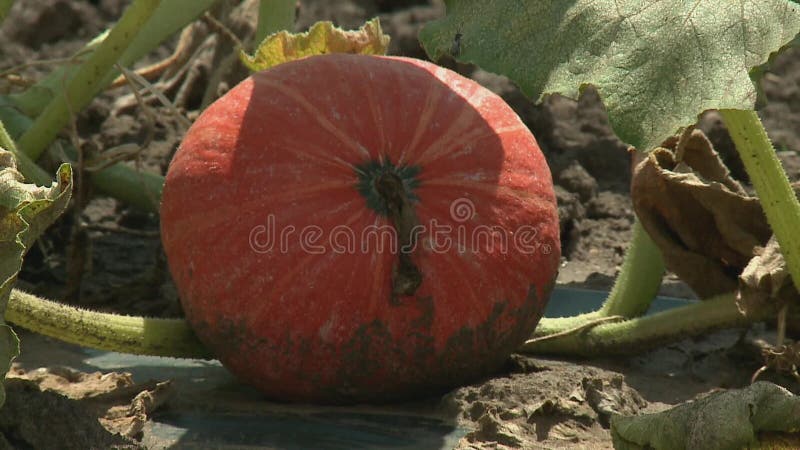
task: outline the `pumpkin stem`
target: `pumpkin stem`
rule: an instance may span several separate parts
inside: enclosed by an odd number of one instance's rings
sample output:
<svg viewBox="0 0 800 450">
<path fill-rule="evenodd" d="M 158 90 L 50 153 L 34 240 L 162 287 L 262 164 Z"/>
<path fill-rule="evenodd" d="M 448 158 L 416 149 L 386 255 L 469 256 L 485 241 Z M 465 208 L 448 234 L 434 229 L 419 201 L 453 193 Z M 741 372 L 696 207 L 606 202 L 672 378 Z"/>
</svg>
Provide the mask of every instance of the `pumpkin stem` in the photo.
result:
<svg viewBox="0 0 800 450">
<path fill-rule="evenodd" d="M 412 296 L 422 283 L 422 275 L 419 269 L 413 262 L 411 256 L 416 247 L 417 227 L 417 220 L 408 195 L 399 176 L 390 172 L 383 172 L 375 181 L 375 188 L 385 204 L 390 219 L 397 233 L 398 245 L 398 264 L 393 268 L 392 281 L 392 304 L 399 303 L 398 296 Z"/>
</svg>

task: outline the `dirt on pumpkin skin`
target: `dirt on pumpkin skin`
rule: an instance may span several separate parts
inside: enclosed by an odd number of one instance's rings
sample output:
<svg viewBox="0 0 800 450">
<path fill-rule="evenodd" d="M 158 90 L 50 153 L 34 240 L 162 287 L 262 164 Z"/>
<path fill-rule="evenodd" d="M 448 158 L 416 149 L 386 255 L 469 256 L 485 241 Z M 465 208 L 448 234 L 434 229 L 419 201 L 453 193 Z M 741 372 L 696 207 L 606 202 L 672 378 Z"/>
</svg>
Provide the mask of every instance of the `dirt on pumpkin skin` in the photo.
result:
<svg viewBox="0 0 800 450">
<path fill-rule="evenodd" d="M 463 449 L 516 448 L 610 448 L 609 414 L 657 411 L 715 389 L 742 386 L 760 365 L 758 350 L 747 342 L 755 338 L 773 339 L 771 332 L 763 329 L 741 341 L 739 331 L 720 332 L 704 339 L 682 342 L 642 355 L 616 359 L 584 361 L 513 356 L 503 373 L 479 383 L 452 391 L 440 400 L 432 398 L 425 408 L 467 430 L 456 446 Z M 617 273 L 631 235 L 633 212 L 628 191 L 631 163 L 627 147 L 610 131 L 599 96 L 589 88 L 577 102 L 553 95 L 540 105 L 533 105 L 507 80 L 475 68 L 441 61 L 501 94 L 534 132 L 550 164 L 558 198 L 564 256 L 558 279 L 560 285 L 608 289 Z M 202 404 L 215 411 L 242 407 L 222 394 L 210 400 L 206 392 L 183 388 L 178 395 L 156 394 L 158 380 L 133 380 L 118 372 L 102 375 L 81 374 L 73 369 L 87 369 L 77 360 L 67 358 L 59 345 L 23 333 L 23 353 L 10 374 L 7 403 L 0 411 L 0 448 L 24 447 L 47 448 L 74 441 L 74 448 L 151 447 L 144 433 L 132 433 L 139 425 L 145 430 L 165 410 L 173 413 Z M 139 212 L 108 198 L 96 197 L 67 213 L 29 254 L 18 284 L 35 293 L 103 310 L 167 317 L 183 314 L 160 247 L 157 215 Z M 82 2 L 44 0 L 36 2 L 16 2 L 8 19 L 0 27 L 0 69 L 31 61 L 67 57 L 117 18 L 128 2 L 121 0 Z M 76 118 L 78 138 L 88 153 L 128 143 L 148 144 L 135 162 L 145 170 L 163 172 L 185 129 L 179 120 L 154 102 L 141 109 L 126 87 L 104 93 Z M 316 20 L 330 20 L 349 29 L 378 14 L 392 40 L 390 54 L 426 57 L 415 38 L 420 25 L 443 14 L 442 2 L 421 0 L 302 0 L 297 27 L 303 30 Z M 763 82 L 767 102 L 760 112 L 792 182 L 800 180 L 800 90 L 800 54 L 791 50 L 777 59 Z M 207 92 L 222 93 L 243 75 L 234 70 L 209 89 L 219 55 L 200 52 L 180 83 L 162 85 L 171 99 L 180 98 L 186 117 L 194 117 Z M 748 181 L 718 114 L 708 112 L 699 124 L 738 180 Z M 668 273 L 661 294 L 693 298 L 687 286 Z M 177 38 L 147 57 L 147 64 L 167 57 L 176 46 Z M 51 68 L 34 66 L 21 71 L 25 79 L 35 79 Z M 799 393 L 800 387 L 784 378 L 772 378 Z M 259 399 L 249 398 L 250 408 L 271 406 Z M 248 30 L 248 23 L 228 23 L 235 30 Z M 52 430 L 46 437 L 38 431 Z"/>
</svg>

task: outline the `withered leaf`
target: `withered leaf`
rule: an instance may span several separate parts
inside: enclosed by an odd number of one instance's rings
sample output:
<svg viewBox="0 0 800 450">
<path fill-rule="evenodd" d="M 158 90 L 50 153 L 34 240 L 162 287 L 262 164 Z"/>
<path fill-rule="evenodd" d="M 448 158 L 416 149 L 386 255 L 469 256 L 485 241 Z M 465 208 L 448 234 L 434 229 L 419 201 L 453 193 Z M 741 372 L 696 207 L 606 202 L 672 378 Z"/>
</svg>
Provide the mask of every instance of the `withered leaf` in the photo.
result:
<svg viewBox="0 0 800 450">
<path fill-rule="evenodd" d="M 673 271 L 701 297 L 706 298 L 736 290 L 738 286 L 738 276 L 754 255 L 754 251 L 766 243 L 771 233 L 758 199 L 748 195 L 739 183 L 732 178 L 708 139 L 700 130 L 689 128 L 678 137 L 666 141 L 663 146 L 654 150 L 634 169 L 631 189 L 634 208 L 643 226 L 661 250 L 667 268 Z"/>
<path fill-rule="evenodd" d="M 647 448 L 668 449 L 709 449 L 770 448 L 771 433 L 779 432 L 796 438 L 800 425 L 800 398 L 786 389 L 774 384 L 761 381 L 744 388 L 719 392 L 678 405 L 662 412 L 635 416 L 612 416 L 611 421 L 611 432 L 615 449 L 642 449 Z"/>
<path fill-rule="evenodd" d="M 737 304 L 741 312 L 746 315 L 756 315 L 766 308 L 776 309 L 786 301 L 796 301 L 800 298 L 792 282 L 783 256 L 781 252 L 777 241 L 773 235 L 763 249 L 759 250 L 742 272 L 739 278 L 739 287 L 736 297 Z"/>
</svg>

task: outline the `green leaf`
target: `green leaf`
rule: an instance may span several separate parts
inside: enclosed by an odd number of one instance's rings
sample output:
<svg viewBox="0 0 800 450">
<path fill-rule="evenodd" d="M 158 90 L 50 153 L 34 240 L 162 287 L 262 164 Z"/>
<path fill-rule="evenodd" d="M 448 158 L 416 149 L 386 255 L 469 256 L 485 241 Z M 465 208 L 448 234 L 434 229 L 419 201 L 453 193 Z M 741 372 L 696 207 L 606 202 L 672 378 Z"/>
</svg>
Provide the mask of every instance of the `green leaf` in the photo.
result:
<svg viewBox="0 0 800 450">
<path fill-rule="evenodd" d="M 759 433 L 779 432 L 784 433 L 800 433 L 800 397 L 777 385 L 767 382 L 757 382 L 743 389 L 720 392 L 698 400 L 688 402 L 659 413 L 628 417 L 614 416 L 611 420 L 611 431 L 615 449 L 640 449 L 644 448 L 665 449 L 695 448 L 712 450 L 719 449 L 747 448 L 758 443 Z"/>
<path fill-rule="evenodd" d="M 382 32 L 379 19 L 373 18 L 356 31 L 346 31 L 334 26 L 332 22 L 327 21 L 315 23 L 308 32 L 300 33 L 290 33 L 286 31 L 280 31 L 269 36 L 261 43 L 253 56 L 240 52 L 240 58 L 244 64 L 252 71 L 261 71 L 282 63 L 310 56 L 324 54 L 335 53 L 374 54 L 382 55 L 386 53 L 390 38 Z"/>
<path fill-rule="evenodd" d="M 24 178 L 17 170 L 13 153 L 0 148 L 0 373 L 5 374 L 10 367 L 12 361 L 19 353 L 19 341 L 15 333 L 3 320 L 10 294 L 22 265 L 24 255 L 35 241 L 61 214 L 66 208 L 70 198 L 72 189 L 72 174 L 71 167 L 65 163 L 58 170 L 56 183 L 49 187 L 43 187 L 24 183 Z M 5 399 L 4 390 L 0 386 L 0 407 Z"/>
<path fill-rule="evenodd" d="M 429 23 L 419 34 L 428 56 L 436 60 L 446 53 L 456 53 L 459 61 L 474 63 L 489 71 L 505 75 L 517 83 L 525 94 L 537 100 L 547 93 L 558 93 L 575 98 L 586 83 L 596 86 L 607 108 L 612 127 L 621 139 L 639 149 L 650 150 L 684 126 L 694 123 L 698 114 L 709 109 L 753 109 L 757 91 L 749 75 L 751 70 L 765 64 L 772 54 L 791 41 L 800 30 L 800 6 L 785 0 L 661 0 L 645 1 L 623 0 L 585 0 L 563 1 L 537 0 L 449 0 L 445 18 Z"/>
</svg>

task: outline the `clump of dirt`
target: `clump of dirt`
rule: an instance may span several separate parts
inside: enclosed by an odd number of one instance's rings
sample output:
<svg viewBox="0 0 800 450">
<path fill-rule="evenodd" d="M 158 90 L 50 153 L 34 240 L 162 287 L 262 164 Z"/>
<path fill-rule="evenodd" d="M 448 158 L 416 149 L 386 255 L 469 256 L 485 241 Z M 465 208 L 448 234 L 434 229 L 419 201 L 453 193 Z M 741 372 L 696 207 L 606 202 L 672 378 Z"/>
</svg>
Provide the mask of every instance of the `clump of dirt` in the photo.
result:
<svg viewBox="0 0 800 450">
<path fill-rule="evenodd" d="M 141 440 L 144 427 L 150 415 L 167 403 L 175 392 L 169 381 L 161 382 L 152 381 L 136 384 L 130 374 L 114 372 L 102 373 L 98 372 L 86 373 L 64 366 L 58 366 L 28 370 L 15 363 L 6 378 L 7 401 L 0 411 L 0 439 L 4 438 L 12 447 L 4 448 L 138 448 L 137 440 Z M 48 433 L 41 433 L 43 423 L 51 427 Z M 39 347 L 40 352 L 47 347 Z"/>
<path fill-rule="evenodd" d="M 5 382 L 6 400 L 0 412 L 0 448 L 72 448 L 76 449 L 97 448 L 136 448 L 136 443 L 120 435 L 112 433 L 102 426 L 90 406 L 73 401 L 55 392 L 44 392 L 32 381 L 11 377 Z"/>
<path fill-rule="evenodd" d="M 463 439 L 457 448 L 486 449 L 502 446 L 513 448 L 530 448 L 578 444 L 590 447 L 607 443 L 610 439 L 609 422 L 611 414 L 636 414 L 648 404 L 634 389 L 625 384 L 623 374 L 569 362 L 515 356 L 516 373 L 490 380 L 480 385 L 458 389 L 447 396 L 444 402 L 457 410 L 461 422 L 474 429 Z"/>
<path fill-rule="evenodd" d="M 471 430 L 459 443 L 458 449 L 535 448 L 611 448 L 610 419 L 612 415 L 629 415 L 658 412 L 701 395 L 720 389 L 746 386 L 760 364 L 760 343 L 774 338 L 774 334 L 758 327 L 746 336 L 738 330 L 721 331 L 698 339 L 687 340 L 635 356 L 611 359 L 577 360 L 542 358 L 513 354 L 507 374 L 455 390 L 443 398 L 442 407 L 456 418 L 460 425 Z M 785 375 L 770 371 L 765 378 L 800 393 L 800 383 Z"/>
</svg>

